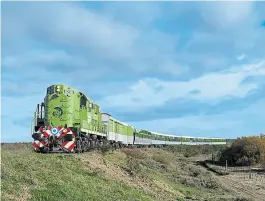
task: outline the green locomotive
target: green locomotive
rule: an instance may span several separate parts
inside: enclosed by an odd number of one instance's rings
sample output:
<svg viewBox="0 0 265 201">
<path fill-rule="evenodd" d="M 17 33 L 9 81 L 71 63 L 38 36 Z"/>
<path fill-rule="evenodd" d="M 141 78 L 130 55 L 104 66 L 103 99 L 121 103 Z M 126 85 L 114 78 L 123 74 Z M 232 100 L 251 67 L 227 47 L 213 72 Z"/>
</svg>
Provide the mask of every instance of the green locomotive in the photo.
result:
<svg viewBox="0 0 265 201">
<path fill-rule="evenodd" d="M 201 138 L 187 137 L 163 134 L 140 129 L 136 129 L 132 126 L 120 121 L 109 114 L 101 112 L 99 105 L 90 100 L 86 95 L 75 89 L 69 86 L 61 84 L 55 84 L 48 87 L 44 101 L 40 104 L 37 105 L 36 111 L 34 114 L 34 124 L 32 130 L 32 136 L 34 140 L 34 149 L 39 152 L 59 151 L 70 152 L 82 152 L 102 146 L 105 143 L 109 143 L 116 147 L 129 146 L 159 146 L 164 145 L 187 144 L 224 144 L 226 143 L 225 139 L 219 138 Z"/>
</svg>

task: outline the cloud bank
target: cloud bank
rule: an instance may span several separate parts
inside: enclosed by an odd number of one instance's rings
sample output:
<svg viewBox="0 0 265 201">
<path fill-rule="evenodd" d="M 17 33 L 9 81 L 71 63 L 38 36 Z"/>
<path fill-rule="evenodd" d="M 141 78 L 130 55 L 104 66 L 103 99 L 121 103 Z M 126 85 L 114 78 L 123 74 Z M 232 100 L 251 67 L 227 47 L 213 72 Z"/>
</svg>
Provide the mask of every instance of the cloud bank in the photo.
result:
<svg viewBox="0 0 265 201">
<path fill-rule="evenodd" d="M 265 3 L 259 2 L 132 2 L 77 2 L 73 3 L 63 2 L 3 2 L 2 8 L 2 141 L 31 141 L 30 126 L 36 104 L 42 101 L 48 86 L 55 83 L 64 83 L 79 89 L 94 101 L 100 104 L 102 110 L 113 114 L 115 117 L 139 127 L 161 132 L 195 136 L 230 137 L 258 134 L 265 131 L 265 115 L 263 111 L 265 100 L 265 57 L 265 27 L 263 26 L 265 18 Z"/>
</svg>

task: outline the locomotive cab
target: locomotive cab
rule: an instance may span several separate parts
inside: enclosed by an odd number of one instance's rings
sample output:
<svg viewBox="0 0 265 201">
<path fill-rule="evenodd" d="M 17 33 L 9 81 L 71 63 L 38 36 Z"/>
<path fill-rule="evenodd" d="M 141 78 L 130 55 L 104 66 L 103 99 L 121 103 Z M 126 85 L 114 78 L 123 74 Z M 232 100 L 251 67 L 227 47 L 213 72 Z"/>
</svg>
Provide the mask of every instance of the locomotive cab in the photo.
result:
<svg viewBox="0 0 265 201">
<path fill-rule="evenodd" d="M 43 127 L 45 123 L 44 121 L 45 117 L 44 119 L 45 115 L 45 106 L 43 102 L 40 104 L 38 104 L 36 109 L 35 116 L 35 122 L 34 129 L 35 133 L 42 125 Z"/>
</svg>

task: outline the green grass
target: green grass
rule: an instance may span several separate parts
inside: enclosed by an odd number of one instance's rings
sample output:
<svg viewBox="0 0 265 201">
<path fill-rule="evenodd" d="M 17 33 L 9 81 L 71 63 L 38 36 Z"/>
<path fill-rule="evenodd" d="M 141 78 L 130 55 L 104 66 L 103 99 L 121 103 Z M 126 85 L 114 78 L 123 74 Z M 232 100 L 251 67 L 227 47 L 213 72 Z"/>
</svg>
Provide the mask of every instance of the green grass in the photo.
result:
<svg viewBox="0 0 265 201">
<path fill-rule="evenodd" d="M 125 149 L 114 151 L 95 152 L 78 154 L 40 154 L 32 152 L 32 144 L 4 144 L 1 151 L 2 161 L 1 188 L 2 191 L 1 200 L 6 201 L 10 200 L 63 201 L 103 201 L 126 200 L 130 201 L 161 200 L 233 200 L 233 195 L 218 182 L 217 177 L 210 172 L 196 164 L 195 156 L 203 154 L 207 156 L 218 151 L 218 147 L 205 146 L 199 147 L 190 146 L 170 147 L 163 149 Z"/>
<path fill-rule="evenodd" d="M 27 149 L 23 150 L 15 151 L 6 150 L 2 148 L 1 154 L 2 156 L 2 174 L 1 176 L 2 200 L 21 200 L 26 197 L 30 200 L 45 200 L 50 201 L 54 200 L 69 201 L 98 200 L 137 200 L 153 200 L 152 198 L 141 191 L 128 186 L 120 182 L 106 179 L 97 172 L 89 171 L 84 168 L 82 163 L 79 159 L 72 155 L 58 154 L 39 154 L 33 153 Z"/>
</svg>

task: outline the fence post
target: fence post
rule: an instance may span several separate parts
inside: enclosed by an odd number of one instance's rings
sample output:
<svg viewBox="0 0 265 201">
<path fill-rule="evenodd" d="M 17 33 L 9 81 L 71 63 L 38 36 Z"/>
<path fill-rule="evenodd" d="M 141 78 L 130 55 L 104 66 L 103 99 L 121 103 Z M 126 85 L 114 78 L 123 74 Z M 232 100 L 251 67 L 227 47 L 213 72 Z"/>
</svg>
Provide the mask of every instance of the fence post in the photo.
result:
<svg viewBox="0 0 265 201">
<path fill-rule="evenodd" d="M 251 165 L 249 165 L 249 179 L 251 179 Z"/>
<path fill-rule="evenodd" d="M 226 159 L 225 171 L 227 171 L 227 161 Z"/>
</svg>

